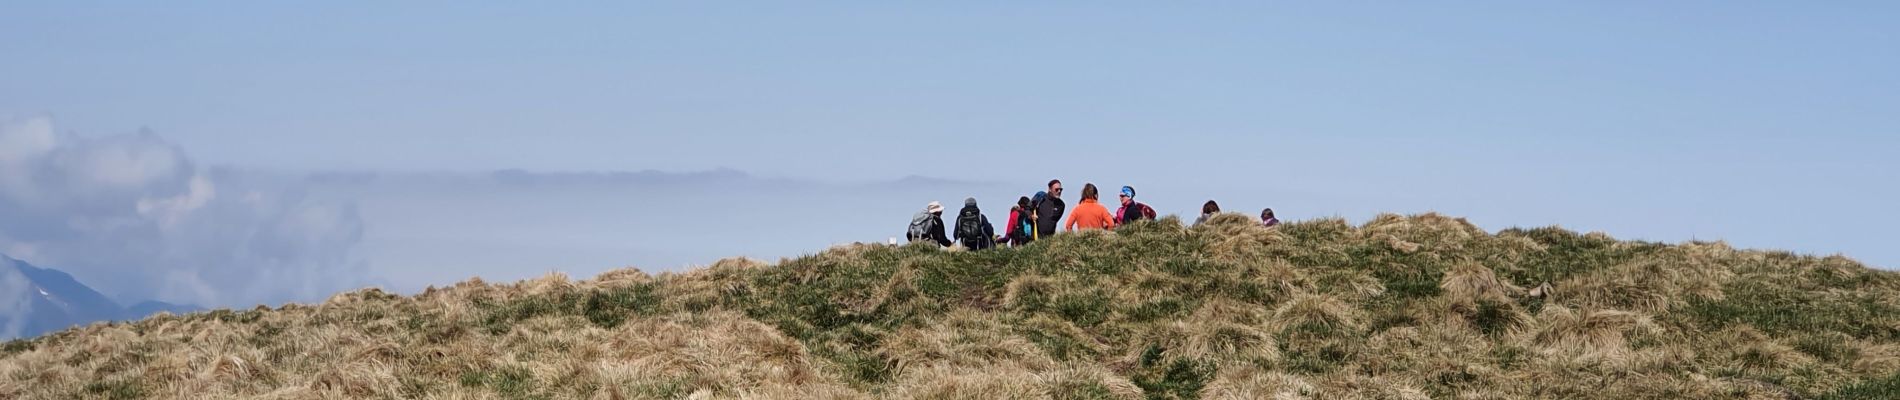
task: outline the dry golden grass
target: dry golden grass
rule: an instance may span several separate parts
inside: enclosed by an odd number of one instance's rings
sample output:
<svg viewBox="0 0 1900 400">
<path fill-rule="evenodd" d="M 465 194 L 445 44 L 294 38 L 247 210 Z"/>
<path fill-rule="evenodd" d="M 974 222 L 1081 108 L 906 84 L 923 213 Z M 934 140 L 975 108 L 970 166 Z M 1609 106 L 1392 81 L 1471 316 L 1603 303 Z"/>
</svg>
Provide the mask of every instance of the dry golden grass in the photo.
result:
<svg viewBox="0 0 1900 400">
<path fill-rule="evenodd" d="M 650 275 L 629 267 L 579 281 L 558 273 L 516 283 L 492 284 L 477 278 L 405 297 L 371 289 L 336 294 L 323 303 L 154 317 L 135 322 L 95 324 L 0 346 L 0 399 L 27 398 L 820 399 L 1135 399 L 1900 398 L 1900 277 L 1841 258 L 1739 250 L 1720 243 L 1648 244 L 1548 228 L 1485 232 L 1460 219 L 1427 213 L 1415 216 L 1383 215 L 1359 227 L 1331 218 L 1263 228 L 1246 215 L 1222 215 L 1190 229 L 1173 219 L 1051 238 L 1030 247 L 977 252 L 936 250 L 921 246 L 847 245 L 776 263 L 733 258 L 691 271 Z"/>
</svg>

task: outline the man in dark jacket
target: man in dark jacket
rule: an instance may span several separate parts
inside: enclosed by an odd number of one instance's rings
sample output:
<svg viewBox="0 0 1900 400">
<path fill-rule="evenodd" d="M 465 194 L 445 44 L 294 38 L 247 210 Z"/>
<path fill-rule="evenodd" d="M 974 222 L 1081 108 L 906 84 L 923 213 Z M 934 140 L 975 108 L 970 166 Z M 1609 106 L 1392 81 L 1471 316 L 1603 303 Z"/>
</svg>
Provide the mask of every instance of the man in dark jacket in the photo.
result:
<svg viewBox="0 0 1900 400">
<path fill-rule="evenodd" d="M 993 227 L 981 213 L 974 198 L 968 198 L 957 219 L 956 228 L 953 232 L 957 241 L 962 243 L 968 250 L 981 250 L 994 247 L 994 238 Z"/>
<path fill-rule="evenodd" d="M 1062 184 L 1059 180 L 1051 180 L 1048 184 L 1047 196 L 1039 203 L 1035 205 L 1037 217 L 1037 226 L 1036 233 L 1040 239 L 1051 236 L 1057 231 L 1066 210 L 1066 204 L 1061 200 Z"/>
</svg>

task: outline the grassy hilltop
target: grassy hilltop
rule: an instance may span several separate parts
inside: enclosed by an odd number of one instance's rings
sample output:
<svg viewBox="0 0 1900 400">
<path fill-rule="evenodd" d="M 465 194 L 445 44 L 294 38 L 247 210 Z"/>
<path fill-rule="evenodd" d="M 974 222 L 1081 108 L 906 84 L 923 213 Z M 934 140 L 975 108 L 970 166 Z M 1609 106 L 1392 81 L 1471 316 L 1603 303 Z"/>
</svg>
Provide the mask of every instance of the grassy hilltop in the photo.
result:
<svg viewBox="0 0 1900 400">
<path fill-rule="evenodd" d="M 0 398 L 910 398 L 1512 399 L 1521 398 L 1900 398 L 1900 274 L 1873 270 L 1845 258 L 1733 249 L 1722 243 L 1659 244 L 1546 228 L 1485 232 L 1462 220 L 1426 213 L 1414 216 L 1383 215 L 1359 227 L 1329 218 L 1262 229 L 1247 216 L 1225 215 L 1204 226 L 1186 227 L 1173 218 L 1112 231 L 1063 235 L 1020 249 L 966 252 L 915 246 L 856 245 L 770 264 L 734 258 L 688 272 L 651 275 L 627 268 L 577 282 L 559 274 L 508 285 L 472 280 L 406 297 L 369 289 L 336 295 L 325 303 L 156 317 L 131 323 L 98 324 L 0 345 Z"/>
</svg>

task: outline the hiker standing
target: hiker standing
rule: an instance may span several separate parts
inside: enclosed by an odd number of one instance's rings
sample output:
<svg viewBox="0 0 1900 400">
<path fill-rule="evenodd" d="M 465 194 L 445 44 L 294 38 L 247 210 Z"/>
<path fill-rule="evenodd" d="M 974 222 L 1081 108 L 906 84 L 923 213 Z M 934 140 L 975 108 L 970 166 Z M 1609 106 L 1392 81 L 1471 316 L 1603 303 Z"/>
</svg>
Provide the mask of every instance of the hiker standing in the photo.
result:
<svg viewBox="0 0 1900 400">
<path fill-rule="evenodd" d="M 1265 208 L 1261 214 L 1261 220 L 1264 227 L 1272 227 L 1277 226 L 1280 222 L 1275 216 L 1274 211 L 1270 208 Z"/>
<path fill-rule="evenodd" d="M 1049 195 L 1044 191 L 1038 191 L 1031 198 L 1029 205 L 1025 210 L 1028 217 L 1026 228 L 1025 242 L 1032 242 L 1041 238 L 1045 234 L 1054 232 L 1043 231 L 1041 227 L 1042 215 L 1046 215 L 1039 210 Z"/>
<path fill-rule="evenodd" d="M 945 228 L 941 217 L 944 207 L 937 201 L 929 202 L 925 209 L 914 216 L 909 226 L 907 236 L 910 242 L 925 241 L 935 243 L 941 246 L 950 246 L 953 242 L 945 235 Z"/>
<path fill-rule="evenodd" d="M 981 250 L 990 248 L 995 246 L 993 227 L 979 209 L 976 201 L 973 197 L 966 199 L 964 207 L 960 211 L 954 233 L 956 240 L 962 243 L 964 247 L 970 250 Z"/>
<path fill-rule="evenodd" d="M 1021 246 L 1027 244 L 1032 233 L 1034 224 L 1030 212 L 1030 199 L 1027 195 L 1019 198 L 1017 204 L 1012 208 L 1008 218 L 1004 237 L 1000 241 L 1011 246 Z"/>
<path fill-rule="evenodd" d="M 1066 205 L 1061 198 L 1063 187 L 1060 180 L 1052 180 L 1048 182 L 1046 195 L 1039 201 L 1035 202 L 1033 209 L 1036 216 L 1036 225 L 1033 239 L 1040 239 L 1054 234 L 1059 227 L 1066 210 Z"/>
<path fill-rule="evenodd" d="M 1086 183 L 1082 193 L 1082 199 L 1075 211 L 1069 218 L 1065 227 L 1067 231 L 1073 231 L 1079 226 L 1083 229 L 1111 229 L 1116 226 L 1116 222 L 1106 209 L 1098 200 L 1098 189 L 1091 183 Z"/>
<path fill-rule="evenodd" d="M 1156 217 L 1154 210 L 1150 207 L 1134 200 L 1135 196 L 1135 190 L 1130 186 L 1122 186 L 1120 196 L 1121 207 L 1117 210 L 1115 218 L 1117 225 L 1125 225 L 1142 220 L 1154 220 Z"/>
<path fill-rule="evenodd" d="M 1212 218 L 1220 213 L 1220 209 L 1217 203 L 1213 200 L 1208 200 L 1203 206 L 1201 215 L 1196 220 L 1194 224 L 1197 225 L 1201 224 Z"/>
</svg>

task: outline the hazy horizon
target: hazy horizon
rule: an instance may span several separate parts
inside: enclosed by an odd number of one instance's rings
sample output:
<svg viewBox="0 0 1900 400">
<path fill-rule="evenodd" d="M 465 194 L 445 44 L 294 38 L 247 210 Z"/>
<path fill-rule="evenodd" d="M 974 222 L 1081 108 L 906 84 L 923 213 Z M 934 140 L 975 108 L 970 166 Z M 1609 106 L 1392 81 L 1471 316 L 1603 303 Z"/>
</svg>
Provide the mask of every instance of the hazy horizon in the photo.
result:
<svg viewBox="0 0 1900 400">
<path fill-rule="evenodd" d="M 11 228 L 1 252 L 39 266 L 64 270 L 123 303 L 152 300 L 226 307 L 317 301 L 333 293 L 371 285 L 407 292 L 477 277 L 494 282 L 526 279 L 557 271 L 579 278 L 626 266 L 649 272 L 677 271 L 733 256 L 769 260 L 818 252 L 834 244 L 898 240 L 909 217 L 931 200 L 954 209 L 973 196 L 995 224 L 1001 225 L 1014 199 L 1042 189 L 1046 177 L 991 182 L 915 175 L 876 180 L 819 180 L 721 168 L 697 171 L 532 171 L 517 169 L 478 171 L 293 171 L 198 165 L 185 151 L 152 131 L 96 138 L 56 132 L 50 119 L 34 118 L 0 128 L 0 143 L 49 143 L 40 169 L 8 182 L 33 182 L 32 176 L 69 176 L 61 185 L 12 186 L 14 201 L 44 197 L 24 210 L 45 216 L 70 215 L 74 220 L 127 219 L 153 225 L 150 229 L 112 230 L 105 237 L 29 242 L 34 232 Z M 1109 193 L 1126 183 L 1138 187 L 1138 200 L 1190 222 L 1206 199 L 1218 200 L 1227 211 L 1252 214 L 1271 206 L 1286 220 L 1341 217 L 1357 225 L 1381 213 L 1437 212 L 1468 219 L 1486 231 L 1555 225 L 1583 232 L 1600 231 L 1619 238 L 1670 243 L 1723 240 L 1741 248 L 1779 249 L 1814 255 L 1843 254 L 1882 269 L 1894 254 L 1871 246 L 1858 255 L 1841 244 L 1779 244 L 1756 231 L 1658 227 L 1628 217 L 1605 221 L 1565 218 L 1559 207 L 1524 206 L 1502 213 L 1481 206 L 1515 200 L 1410 196 L 1363 187 L 1288 184 L 1273 188 L 1238 188 L 1186 178 L 1152 183 L 1106 180 L 1101 176 L 1060 177 L 1070 189 L 1064 199 L 1074 205 L 1084 184 L 1093 182 Z M 83 196 L 97 202 L 137 205 L 119 213 L 57 201 L 64 196 Z M 105 167 L 142 164 L 139 175 Z M 122 252 L 99 252 L 121 243 L 138 243 Z M 0 213 L 10 220 L 32 222 L 25 214 Z M 239 243 L 238 256 L 216 248 Z"/>
</svg>

